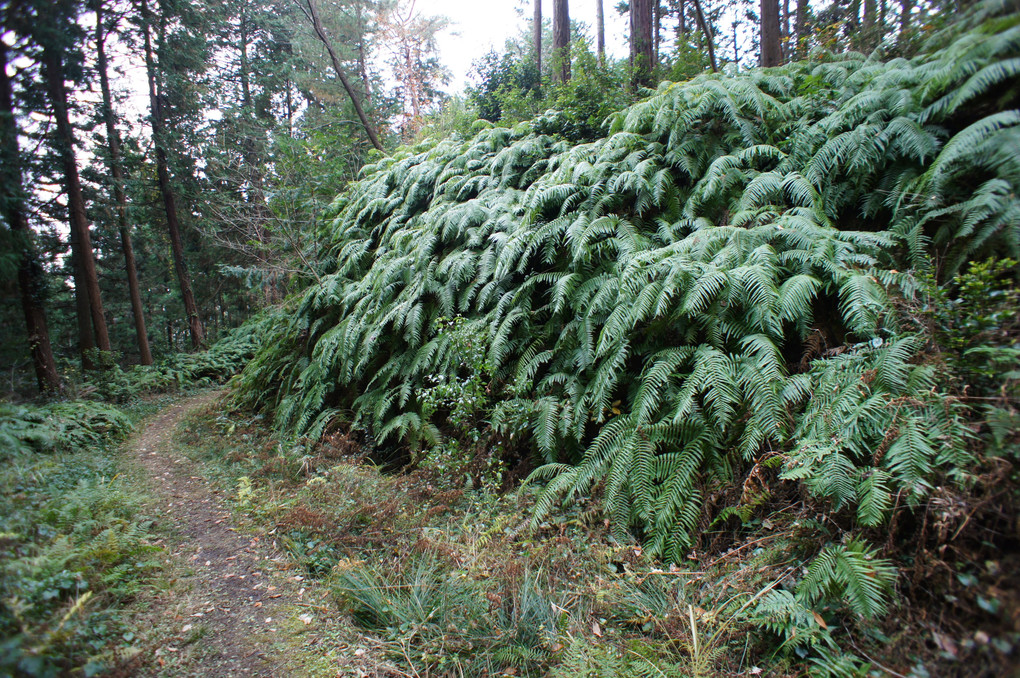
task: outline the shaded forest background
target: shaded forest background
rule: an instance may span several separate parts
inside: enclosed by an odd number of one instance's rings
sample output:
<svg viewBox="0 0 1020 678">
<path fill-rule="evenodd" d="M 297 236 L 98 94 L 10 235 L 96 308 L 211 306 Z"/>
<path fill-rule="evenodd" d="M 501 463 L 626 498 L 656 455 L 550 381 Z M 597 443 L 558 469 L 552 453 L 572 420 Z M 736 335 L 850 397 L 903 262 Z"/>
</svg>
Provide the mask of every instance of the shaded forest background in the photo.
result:
<svg viewBox="0 0 1020 678">
<path fill-rule="evenodd" d="M 228 329 L 317 279 L 323 210 L 372 156 L 427 136 L 469 135 L 475 119 L 513 124 L 553 107 L 568 120 L 562 132 L 571 142 L 596 139 L 604 119 L 662 80 L 681 80 L 706 70 L 777 64 L 820 49 L 867 51 L 881 44 L 887 56 L 909 55 L 923 37 L 944 24 L 954 3 L 875 0 L 834 2 L 642 1 L 604 8 L 627 14 L 631 23 L 630 58 L 608 58 L 602 27 L 570 24 L 568 2 L 522 4 L 522 33 L 503 48 L 478 57 L 473 84 L 465 94 L 449 95 L 439 39 L 452 18 L 423 16 L 406 2 L 136 2 L 4 2 L 4 212 L 0 354 L 6 392 L 24 394 L 80 380 L 80 367 L 143 364 L 211 344 Z"/>
</svg>

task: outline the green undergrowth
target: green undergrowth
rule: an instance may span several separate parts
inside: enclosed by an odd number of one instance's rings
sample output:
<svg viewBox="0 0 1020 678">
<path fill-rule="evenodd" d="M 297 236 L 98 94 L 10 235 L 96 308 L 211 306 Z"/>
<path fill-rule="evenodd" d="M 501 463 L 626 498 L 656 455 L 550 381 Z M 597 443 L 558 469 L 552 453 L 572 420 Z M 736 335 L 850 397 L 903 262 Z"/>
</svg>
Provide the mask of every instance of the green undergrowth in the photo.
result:
<svg viewBox="0 0 1020 678">
<path fill-rule="evenodd" d="M 146 409 L 128 412 L 93 401 L 71 401 L 38 406 L 0 404 L 0 619 L 0 675 L 29 676 L 97 675 L 135 651 L 136 634 L 122 610 L 159 577 L 161 549 L 154 544 L 153 518 L 142 491 L 126 475 L 118 444 Z"/>
<path fill-rule="evenodd" d="M 531 490 L 501 493 L 482 485 L 457 484 L 430 468 L 394 476 L 367 462 L 365 449 L 339 432 L 316 444 L 282 441 L 259 418 L 208 412 L 188 420 L 177 441 L 213 475 L 251 530 L 286 550 L 302 575 L 331 590 L 334 609 L 326 615 L 340 615 L 356 634 L 343 634 L 342 650 L 331 654 L 335 671 L 371 675 L 566 676 L 881 675 L 878 665 L 895 665 L 911 676 L 947 675 L 968 652 L 974 675 L 995 675 L 1006 667 L 1019 639 L 1008 627 L 1006 570 L 1008 559 L 997 561 L 998 585 L 981 570 L 943 585 L 954 611 L 998 604 L 1002 619 L 990 614 L 962 635 L 953 619 L 934 626 L 912 602 L 892 595 L 902 585 L 888 560 L 864 540 L 847 536 L 836 523 L 798 502 L 760 503 L 732 521 L 705 527 L 705 548 L 670 566 L 650 557 L 633 538 L 615 539 L 599 497 L 582 498 L 533 526 L 530 520 L 538 495 Z M 954 655 L 917 639 L 922 636 L 953 643 Z M 325 649 L 336 639 L 322 638 Z"/>
<path fill-rule="evenodd" d="M 230 330 L 208 349 L 191 353 L 177 353 L 149 366 L 137 365 L 127 369 L 120 367 L 114 354 L 93 353 L 93 362 L 101 368 L 84 373 L 68 371 L 69 389 L 80 397 L 118 403 L 137 403 L 139 399 L 162 393 L 171 393 L 194 388 L 201 388 L 224 383 L 242 370 L 255 354 L 270 329 L 282 320 L 280 309 L 268 309 L 256 315 L 241 325 Z"/>
<path fill-rule="evenodd" d="M 820 52 L 780 68 L 706 74 L 681 83 L 663 83 L 650 97 L 608 117 L 602 139 L 575 145 L 555 110 L 509 129 L 479 123 L 475 137 L 429 141 L 380 160 L 334 202 L 318 259 L 319 276 L 238 379 L 234 401 L 271 421 L 281 435 L 280 454 L 266 453 L 292 475 L 310 467 L 317 443 L 342 437 L 469 493 L 511 488 L 525 475 L 527 502 L 513 510 L 534 529 L 584 510 L 596 511 L 617 544 L 633 543 L 666 568 L 720 555 L 776 531 L 789 536 L 788 574 L 746 589 L 721 614 L 771 635 L 770 660 L 844 674 L 867 673 L 872 651 L 906 675 L 932 653 L 995 676 L 1016 646 L 1017 587 L 1001 573 L 1015 570 L 1017 503 L 1020 268 L 1020 17 L 1010 3 L 985 0 L 962 14 L 911 59 Z M 369 588 L 402 590 L 434 570 L 387 564 L 385 572 L 361 575 Z M 368 600 L 354 603 L 364 624 L 401 626 L 397 619 L 368 613 Z M 687 598 L 689 643 L 694 643 L 698 608 L 720 610 Z M 880 630 L 893 619 L 916 632 L 902 638 Z M 871 628 L 882 648 L 876 651 L 854 628 Z M 705 656 L 693 645 L 671 647 L 683 657 Z M 644 661 L 619 649 L 620 667 Z M 332 549 L 310 538 L 308 553 Z M 848 632 L 862 652 L 835 637 Z"/>
</svg>

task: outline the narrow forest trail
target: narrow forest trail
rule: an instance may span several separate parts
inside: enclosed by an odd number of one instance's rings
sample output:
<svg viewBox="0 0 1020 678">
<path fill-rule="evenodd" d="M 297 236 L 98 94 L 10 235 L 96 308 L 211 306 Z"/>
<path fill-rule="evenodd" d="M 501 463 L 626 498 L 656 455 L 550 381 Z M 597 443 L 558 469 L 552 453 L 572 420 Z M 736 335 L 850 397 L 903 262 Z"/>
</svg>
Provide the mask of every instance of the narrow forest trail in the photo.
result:
<svg viewBox="0 0 1020 678">
<path fill-rule="evenodd" d="M 128 452 L 152 482 L 153 501 L 177 538 L 167 552 L 177 576 L 153 623 L 164 629 L 158 634 L 162 637 L 138 674 L 162 676 L 293 676 L 292 670 L 283 668 L 289 639 L 296 635 L 295 628 L 311 623 L 310 596 L 301 578 L 288 570 L 288 560 L 258 537 L 243 536 L 232 524 L 230 513 L 222 504 L 219 492 L 200 476 L 192 461 L 174 442 L 175 433 L 189 415 L 212 406 L 223 392 L 207 392 L 178 402 L 146 421 L 141 431 L 128 441 Z"/>
</svg>

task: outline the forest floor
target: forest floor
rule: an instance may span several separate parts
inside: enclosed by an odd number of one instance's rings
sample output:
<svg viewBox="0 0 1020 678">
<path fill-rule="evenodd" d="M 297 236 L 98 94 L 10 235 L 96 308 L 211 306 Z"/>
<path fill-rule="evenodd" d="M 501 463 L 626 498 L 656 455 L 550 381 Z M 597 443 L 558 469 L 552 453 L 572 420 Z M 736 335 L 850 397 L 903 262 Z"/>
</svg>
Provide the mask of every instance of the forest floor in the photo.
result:
<svg viewBox="0 0 1020 678">
<path fill-rule="evenodd" d="M 127 462 L 137 465 L 140 478 L 148 483 L 154 508 L 163 518 L 163 531 L 169 534 L 166 550 L 171 586 L 155 600 L 147 601 L 149 610 L 137 624 L 149 638 L 148 649 L 120 668 L 127 675 L 182 676 L 262 676 L 295 675 L 293 663 L 301 657 L 291 656 L 319 604 L 314 586 L 292 571 L 291 562 L 262 537 L 247 534 L 234 522 L 229 509 L 223 505 L 223 492 L 202 476 L 174 438 L 190 414 L 210 409 L 222 393 L 214 390 L 184 399 L 146 420 L 127 444 Z"/>
</svg>

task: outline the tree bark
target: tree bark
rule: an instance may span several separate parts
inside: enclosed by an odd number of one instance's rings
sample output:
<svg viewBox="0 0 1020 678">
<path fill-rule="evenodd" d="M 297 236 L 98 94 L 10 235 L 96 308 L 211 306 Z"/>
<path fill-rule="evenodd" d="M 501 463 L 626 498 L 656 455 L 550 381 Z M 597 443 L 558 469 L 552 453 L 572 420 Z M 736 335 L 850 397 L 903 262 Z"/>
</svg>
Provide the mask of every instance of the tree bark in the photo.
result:
<svg viewBox="0 0 1020 678">
<path fill-rule="evenodd" d="M 542 14 L 542 0 L 534 0 L 533 24 L 532 28 L 533 46 L 535 54 L 536 66 L 540 78 L 542 73 L 542 35 L 543 31 Z"/>
<path fill-rule="evenodd" d="M 554 82 L 566 83 L 571 78 L 570 25 L 568 0 L 553 0 L 553 30 L 552 73 Z"/>
<path fill-rule="evenodd" d="M 75 285 L 81 284 L 87 294 L 89 311 L 96 347 L 103 351 L 110 351 L 111 347 L 101 297 L 95 259 L 76 159 L 74 153 L 74 136 L 69 117 L 62 54 L 52 45 L 44 44 L 42 59 L 44 74 L 55 119 L 57 134 L 56 145 L 63 169 L 70 227 L 77 234 L 80 278 L 76 276 Z"/>
<path fill-rule="evenodd" d="M 677 34 L 680 39 L 685 39 L 688 30 L 685 4 L 685 0 L 678 0 L 678 21 Z"/>
<path fill-rule="evenodd" d="M 596 36 L 598 60 L 600 66 L 605 67 L 605 38 L 604 15 L 604 4 L 603 0 L 595 0 L 596 4 Z"/>
<path fill-rule="evenodd" d="M 141 0 L 144 46 L 150 104 L 150 121 L 157 168 L 157 178 L 166 216 L 175 271 L 181 290 L 181 295 L 188 321 L 192 348 L 197 349 L 202 347 L 205 342 L 204 331 L 192 288 L 190 277 L 186 264 L 176 203 L 176 198 L 170 178 L 163 129 L 163 119 L 161 106 L 156 86 L 156 75 L 150 36 L 150 18 L 146 0 Z"/>
<path fill-rule="evenodd" d="M 343 69 L 342 65 L 322 24 L 318 11 L 315 0 L 299 0 L 299 6 L 306 14 L 312 25 L 314 32 L 327 50 L 336 73 L 353 104 L 355 111 L 373 146 L 380 151 L 384 150 L 373 125 L 362 107 L 360 99 L 348 80 Z"/>
<path fill-rule="evenodd" d="M 714 73 L 718 71 L 714 50 L 714 46 L 713 42 L 714 38 L 709 28 L 701 6 L 700 0 L 693 0 L 695 11 L 695 17 L 699 28 L 705 37 L 707 48 L 709 55 L 711 69 Z"/>
<path fill-rule="evenodd" d="M 864 9 L 861 40 L 863 45 L 869 49 L 879 42 L 876 40 L 877 34 L 877 29 L 876 20 L 877 8 L 875 0 L 864 0 Z"/>
<path fill-rule="evenodd" d="M 806 53 L 808 34 L 807 20 L 808 4 L 808 0 L 798 0 L 797 4 L 796 27 L 796 36 L 797 44 L 796 53 L 798 57 L 802 56 Z"/>
<path fill-rule="evenodd" d="M 781 20 L 781 44 L 785 62 L 791 59 L 793 52 L 791 48 L 791 35 L 790 31 L 791 27 L 790 16 L 790 0 L 783 0 Z"/>
<path fill-rule="evenodd" d="M 3 205 L 3 212 L 16 239 L 16 246 L 21 249 L 17 278 L 32 359 L 38 386 L 41 392 L 54 392 L 60 390 L 60 381 L 52 351 L 45 309 L 42 304 L 45 288 L 44 273 L 37 259 L 24 203 L 17 124 L 14 112 L 12 84 L 6 73 L 8 46 L 0 39 L 0 201 Z"/>
<path fill-rule="evenodd" d="M 653 42 L 654 42 L 653 57 L 653 63 L 658 65 L 660 57 L 661 27 L 661 23 L 662 9 L 661 0 L 655 0 L 653 5 L 654 11 Z"/>
<path fill-rule="evenodd" d="M 654 66 L 653 38 L 654 8 L 655 0 L 631 0 L 630 9 L 630 60 L 632 72 L 632 83 L 635 87 L 642 86 L 649 86 L 652 81 L 652 73 Z"/>
<path fill-rule="evenodd" d="M 127 203 L 123 171 L 120 158 L 120 144 L 119 133 L 116 127 L 109 82 L 105 43 L 103 11 L 103 0 L 96 0 L 95 6 L 96 12 L 97 69 L 99 74 L 103 105 L 103 114 L 107 135 L 107 139 L 118 226 L 123 250 L 131 304 L 141 364 L 150 366 L 153 362 L 149 345 L 129 225 L 127 218 Z"/>
<path fill-rule="evenodd" d="M 900 39 L 902 39 L 904 35 L 909 29 L 911 21 L 911 15 L 914 3 L 914 0 L 901 0 L 900 27 Z"/>
<path fill-rule="evenodd" d="M 782 52 L 779 13 L 779 0 L 761 0 L 761 49 L 760 64 L 764 67 L 773 67 L 782 64 Z"/>
</svg>

